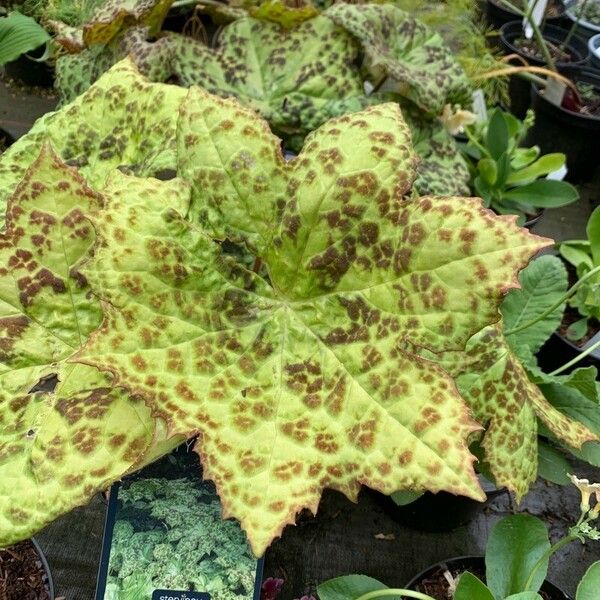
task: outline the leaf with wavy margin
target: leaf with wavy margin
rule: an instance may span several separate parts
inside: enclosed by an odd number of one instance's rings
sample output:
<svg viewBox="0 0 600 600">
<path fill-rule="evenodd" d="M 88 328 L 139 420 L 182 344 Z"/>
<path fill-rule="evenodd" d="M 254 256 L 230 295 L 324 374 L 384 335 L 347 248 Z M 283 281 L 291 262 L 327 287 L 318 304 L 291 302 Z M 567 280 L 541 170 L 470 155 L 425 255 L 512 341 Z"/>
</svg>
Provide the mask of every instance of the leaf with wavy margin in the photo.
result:
<svg viewBox="0 0 600 600">
<path fill-rule="evenodd" d="M 90 332 L 100 324 L 101 312 L 98 301 L 90 296 L 90 288 L 76 264 L 92 248 L 95 238 L 91 224 L 85 217 L 103 208 L 103 197 L 89 189 L 75 170 L 64 165 L 48 146 L 44 146 L 8 203 L 6 229 L 0 233 L 0 456 L 0 547 L 28 537 L 55 517 L 86 501 L 143 460 L 146 455 L 166 450 L 164 430 L 158 429 L 149 409 L 144 403 L 115 388 L 109 376 L 91 367 L 67 364 L 67 360 L 85 341 Z"/>
<path fill-rule="evenodd" d="M 216 482 L 227 516 L 236 516 L 247 531 L 254 550 L 259 555 L 304 506 L 315 512 L 323 487 L 332 487 L 355 499 L 362 482 L 388 494 L 401 488 L 445 490 L 481 498 L 466 440 L 476 428 L 450 378 L 434 364 L 409 351 L 406 340 L 441 351 L 462 348 L 475 331 L 498 318 L 498 305 L 505 291 L 515 285 L 515 272 L 547 241 L 518 228 L 510 218 L 496 217 L 475 199 L 432 198 L 404 201 L 415 176 L 415 158 L 399 107 L 387 104 L 332 120 L 308 137 L 302 153 L 290 163 L 283 160 L 278 139 L 235 103 L 192 88 L 182 108 L 178 134 L 187 151 L 179 156 L 179 173 L 193 184 L 192 212 L 200 207 L 201 231 L 170 209 L 157 216 L 141 209 L 117 237 L 115 227 L 123 217 L 112 203 L 98 227 L 101 242 L 85 273 L 104 302 L 105 321 L 76 359 L 111 372 L 120 384 L 146 398 L 154 413 L 167 421 L 170 432 L 197 433 L 206 475 Z M 266 279 L 226 257 L 207 234 L 234 231 L 253 248 L 266 267 Z"/>
<path fill-rule="evenodd" d="M 470 102 L 470 83 L 465 73 L 440 35 L 392 4 L 376 5 L 357 5 L 340 2 L 333 5 L 324 14 L 353 35 L 361 44 L 367 59 L 367 71 L 375 84 L 387 76 L 391 80 L 382 89 L 396 92 L 415 103 L 418 107 L 431 116 L 440 115 L 445 104 L 464 104 Z"/>
</svg>

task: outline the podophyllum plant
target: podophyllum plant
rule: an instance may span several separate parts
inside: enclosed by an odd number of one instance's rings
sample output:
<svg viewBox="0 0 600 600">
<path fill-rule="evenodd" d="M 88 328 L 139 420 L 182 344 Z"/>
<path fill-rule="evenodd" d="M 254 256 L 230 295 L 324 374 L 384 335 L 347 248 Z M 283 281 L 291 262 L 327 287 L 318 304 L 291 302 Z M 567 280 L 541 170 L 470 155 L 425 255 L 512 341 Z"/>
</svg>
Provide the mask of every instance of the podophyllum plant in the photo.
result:
<svg viewBox="0 0 600 600">
<path fill-rule="evenodd" d="M 500 520 L 492 529 L 488 538 L 485 556 L 485 583 L 475 575 L 467 571 L 459 575 L 457 581 L 448 573 L 453 580 L 449 592 L 453 600 L 543 600 L 539 592 L 546 577 L 550 558 L 563 547 L 577 540 L 584 544 L 586 540 L 600 540 L 600 533 L 594 525 L 600 513 L 600 484 L 591 484 L 586 480 L 572 476 L 571 480 L 581 491 L 581 514 L 576 524 L 569 528 L 568 534 L 551 546 L 545 524 L 538 518 L 524 514 L 513 515 Z M 375 579 L 358 575 L 349 575 L 327 581 L 318 586 L 319 600 L 372 600 L 389 596 L 411 598 L 422 600 L 434 600 L 431 596 L 414 590 L 391 589 Z M 576 600 L 596 600 L 600 586 L 600 561 L 591 565 L 578 585 Z M 590 505 L 590 500 L 596 497 L 594 505 Z"/>
<path fill-rule="evenodd" d="M 581 284 L 569 302 L 581 315 L 581 319 L 570 325 L 566 335 L 571 339 L 576 340 L 580 339 L 587 333 L 590 320 L 600 321 L 600 274 L 596 275 L 590 272 L 600 267 L 600 208 L 595 208 L 588 221 L 586 230 L 587 234 L 587 240 L 573 240 L 562 242 L 559 246 L 560 255 L 575 268 L 578 279 L 588 276 Z"/>
<path fill-rule="evenodd" d="M 198 434 L 205 475 L 215 481 L 227 516 L 239 518 L 257 555 L 304 506 L 315 511 L 324 486 L 355 498 L 362 483 L 389 494 L 398 489 L 444 490 L 483 499 L 466 443 L 479 428 L 449 374 L 424 357 L 427 353 L 460 353 L 474 333 L 499 320 L 499 303 L 533 253 L 551 243 L 484 209 L 478 199 L 410 197 L 417 161 L 399 107 L 388 103 L 333 120 L 309 136 L 299 157 L 286 164 L 277 139 L 253 112 L 200 90 L 147 82 L 127 60 L 112 69 L 74 103 L 44 117 L 0 158 L 0 202 L 6 202 L 6 224 L 1 239 L 0 295 L 4 336 L 1 349 L 0 543 L 7 544 L 27 536 L 53 518 L 184 439 Z M 564 416 L 556 427 L 578 447 L 595 434 Z M 52 393 L 41 391 L 52 381 L 57 384 Z"/>
<path fill-rule="evenodd" d="M 460 146 L 469 162 L 471 174 L 471 187 L 476 194 L 484 199 L 486 205 L 501 214 L 518 214 L 522 224 L 542 209 L 560 207 L 576 201 L 579 197 L 577 189 L 567 182 L 547 179 L 547 175 L 565 166 L 566 156 L 560 152 L 541 156 L 539 147 L 522 148 L 521 144 L 534 117 L 532 112 L 523 123 L 511 114 L 496 108 L 491 113 L 487 122 L 468 126 L 465 129 L 469 142 Z"/>
<path fill-rule="evenodd" d="M 466 165 L 453 140 L 438 119 L 446 105 L 469 101 L 469 81 L 440 36 L 393 5 L 365 5 L 358 8 L 340 3 L 320 14 L 286 7 L 283 13 L 278 12 L 279 3 L 265 2 L 255 10 L 241 10 L 242 16 L 225 25 L 213 46 L 173 32 L 163 32 L 154 40 L 152 34 L 158 31 L 169 3 L 140 1 L 123 6 L 123 0 L 111 0 L 75 34 L 57 35 L 57 41 L 71 51 L 57 60 L 57 87 L 64 100 L 71 100 L 86 89 L 113 64 L 130 55 L 142 72 L 155 82 L 174 81 L 183 86 L 198 85 L 220 96 L 236 98 L 262 115 L 289 149 L 299 151 L 306 135 L 329 119 L 387 101 L 398 101 L 410 115 L 409 124 L 419 142 L 415 149 L 424 162 L 414 187 L 421 193 L 468 195 L 468 173 Z M 290 26 L 281 26 L 285 15 L 294 16 Z M 362 70 L 356 66 L 362 61 L 366 64 Z"/>
</svg>

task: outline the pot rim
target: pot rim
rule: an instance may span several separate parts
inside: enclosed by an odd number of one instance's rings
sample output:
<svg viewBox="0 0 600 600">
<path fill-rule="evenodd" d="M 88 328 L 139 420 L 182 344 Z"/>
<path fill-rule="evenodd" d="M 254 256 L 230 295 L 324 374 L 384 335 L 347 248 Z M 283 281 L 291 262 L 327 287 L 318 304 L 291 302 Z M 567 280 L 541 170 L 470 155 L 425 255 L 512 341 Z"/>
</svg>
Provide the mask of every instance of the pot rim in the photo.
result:
<svg viewBox="0 0 600 600">
<path fill-rule="evenodd" d="M 600 59 L 600 32 L 588 39 L 588 45 L 590 53 L 594 56 Z"/>
<path fill-rule="evenodd" d="M 47 576 L 50 600 L 55 600 L 54 583 L 52 577 L 51 571 L 46 557 L 41 547 L 37 541 L 33 536 L 30 541 L 36 550 L 39 556 Z"/>
<path fill-rule="evenodd" d="M 565 9 L 564 13 L 568 18 L 574 22 L 578 21 L 578 18 L 571 9 L 575 7 L 577 0 L 564 0 Z M 582 27 L 592 31 L 600 32 L 600 26 L 594 24 L 584 19 L 579 19 L 579 23 L 578 27 Z"/>
<path fill-rule="evenodd" d="M 483 561 L 485 565 L 485 556 L 468 554 L 448 558 L 432 564 L 422 570 L 416 575 L 405 585 L 405 589 L 410 589 L 426 574 L 433 569 L 441 567 L 450 563 L 459 562 L 468 562 Z M 548 584 L 564 595 L 565 598 L 571 600 L 571 597 L 558 586 L 545 578 L 544 583 Z"/>
<path fill-rule="evenodd" d="M 575 35 L 570 41 L 568 46 L 581 57 L 578 61 L 564 62 L 557 61 L 555 65 L 565 68 L 585 65 L 590 57 L 590 52 L 587 41 Z M 500 27 L 499 31 L 501 40 L 515 53 L 531 61 L 544 64 L 544 60 L 529 56 L 514 45 L 513 39 L 507 31 L 517 27 L 521 32 L 523 27 L 521 19 L 517 19 L 506 23 Z M 545 39 L 556 39 L 559 33 L 564 33 L 565 39 L 568 35 L 568 30 L 557 25 L 549 24 L 544 29 L 542 33 Z M 579 49 L 577 45 L 581 46 Z"/>
<path fill-rule="evenodd" d="M 536 95 L 547 104 L 563 114 L 575 119 L 580 119 L 584 122 L 588 122 L 590 123 L 600 121 L 600 116 L 596 116 L 573 112 L 549 102 L 540 91 L 539 87 L 533 82 L 531 84 L 532 93 Z M 584 65 L 570 65 L 568 69 L 565 70 L 564 74 L 568 76 L 570 75 L 569 71 L 573 71 L 575 76 L 579 73 L 583 75 L 591 75 L 599 78 L 598 84 L 593 84 L 600 92 L 600 77 L 597 72 L 592 71 Z"/>
</svg>

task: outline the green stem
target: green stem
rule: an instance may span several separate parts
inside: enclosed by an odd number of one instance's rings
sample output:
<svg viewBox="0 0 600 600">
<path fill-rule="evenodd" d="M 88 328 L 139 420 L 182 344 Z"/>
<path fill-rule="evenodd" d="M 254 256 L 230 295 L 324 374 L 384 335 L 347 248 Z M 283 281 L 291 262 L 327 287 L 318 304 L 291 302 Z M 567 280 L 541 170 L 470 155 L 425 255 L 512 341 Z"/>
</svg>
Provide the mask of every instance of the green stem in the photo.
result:
<svg viewBox="0 0 600 600">
<path fill-rule="evenodd" d="M 575 293 L 582 284 L 594 275 L 600 272 L 600 266 L 597 266 L 583 276 L 558 300 L 550 307 L 541 313 L 535 319 L 503 333 L 506 335 L 510 335 L 521 331 L 535 324 L 543 319 L 559 307 L 564 302 Z"/>
<path fill-rule="evenodd" d="M 573 359 L 549 374 L 551 376 L 557 375 L 574 365 L 591 353 L 599 347 L 600 347 L 600 340 L 585 350 L 581 352 Z"/>
<path fill-rule="evenodd" d="M 584 0 L 580 8 L 579 14 L 576 19 L 572 24 L 567 36 L 559 48 L 563 52 L 571 40 L 583 16 L 585 7 L 587 6 L 588 0 Z"/>
<path fill-rule="evenodd" d="M 400 595 L 419 600 L 436 600 L 428 595 L 415 591 L 403 589 L 383 589 L 366 593 L 358 597 L 356 600 L 369 600 L 385 596 L 396 596 Z"/>
<path fill-rule="evenodd" d="M 482 154 L 482 158 L 485 157 L 489 157 L 489 153 L 485 147 L 481 144 L 473 134 L 468 126 L 465 129 L 465 133 L 467 137 L 472 144 L 479 149 Z"/>
<path fill-rule="evenodd" d="M 549 548 L 538 560 L 535 564 L 524 586 L 523 591 L 530 591 L 530 587 L 534 577 L 536 573 L 541 567 L 544 563 L 547 560 L 557 551 L 564 546 L 577 539 L 577 536 L 569 535 L 564 538 Z"/>
<path fill-rule="evenodd" d="M 534 32 L 537 41 L 548 67 L 552 70 L 556 72 L 557 71 L 556 66 L 552 58 L 545 41 L 542 33 L 538 25 L 531 17 L 531 12 L 528 5 L 527 0 L 522 0 L 525 8 L 525 13 L 530 24 Z"/>
</svg>

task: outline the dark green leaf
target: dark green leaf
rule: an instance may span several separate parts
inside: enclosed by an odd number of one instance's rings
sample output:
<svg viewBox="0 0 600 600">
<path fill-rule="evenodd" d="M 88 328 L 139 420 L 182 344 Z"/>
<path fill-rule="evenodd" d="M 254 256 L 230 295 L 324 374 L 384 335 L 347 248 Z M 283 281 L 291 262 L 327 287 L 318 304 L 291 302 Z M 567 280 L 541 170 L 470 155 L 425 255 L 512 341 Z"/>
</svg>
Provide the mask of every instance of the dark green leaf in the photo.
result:
<svg viewBox="0 0 600 600">
<path fill-rule="evenodd" d="M 525 585 L 536 563 L 550 547 L 547 530 L 543 522 L 537 518 L 529 515 L 519 514 L 504 518 L 493 527 L 488 540 L 486 552 L 486 582 L 496 598 L 501 598 L 524 591 L 537 591 L 546 577 L 548 561 L 543 562 L 536 572 L 529 589 L 525 589 Z"/>
<path fill-rule="evenodd" d="M 460 577 L 453 599 L 454 600 L 494 600 L 494 597 L 488 587 L 475 576 L 469 572 L 464 572 Z"/>
<path fill-rule="evenodd" d="M 521 187 L 516 188 L 504 193 L 503 198 L 511 200 L 523 205 L 541 208 L 553 208 L 563 206 L 574 202 L 579 199 L 579 194 L 576 188 L 567 182 L 544 179 L 542 179 Z"/>
<path fill-rule="evenodd" d="M 388 589 L 388 587 L 377 580 L 367 576 L 353 574 L 339 577 L 326 581 L 317 586 L 317 592 L 320 600 L 355 600 L 362 595 L 374 591 Z M 388 597 L 389 600 L 401 600 L 400 597 Z"/>
<path fill-rule="evenodd" d="M 597 207 L 590 216 L 587 226 L 587 234 L 591 249 L 594 265 L 600 265 L 600 207 Z"/>
<path fill-rule="evenodd" d="M 579 584 L 577 589 L 576 600 L 598 600 L 600 592 L 600 561 L 597 561 L 589 567 L 580 583 Z"/>
<path fill-rule="evenodd" d="M 497 160 L 504 153 L 508 150 L 509 136 L 508 126 L 503 111 L 496 109 L 491 116 L 488 127 L 486 143 L 487 148 L 493 158 Z"/>
<path fill-rule="evenodd" d="M 580 339 L 587 333 L 588 325 L 588 319 L 589 318 L 585 317 L 573 323 L 568 327 L 567 332 L 567 338 L 570 340 L 576 341 Z"/>
<path fill-rule="evenodd" d="M 484 183 L 488 186 L 494 186 L 496 183 L 498 175 L 498 166 L 495 160 L 488 158 L 482 158 L 478 163 L 478 168 L 482 179 Z"/>
<path fill-rule="evenodd" d="M 423 494 L 423 492 L 416 492 L 409 490 L 401 490 L 389 495 L 395 504 L 399 506 L 404 506 L 412 503 L 419 499 Z"/>
<path fill-rule="evenodd" d="M 32 18 L 24 15 L 16 11 L 10 13 L 8 17 L 0 18 L 0 65 L 3 65 L 18 58 L 21 55 L 37 48 L 51 39 L 47 32 Z"/>
<path fill-rule="evenodd" d="M 560 485 L 567 485 L 571 482 L 567 474 L 572 468 L 563 454 L 542 440 L 538 440 L 538 476 L 544 479 Z"/>
</svg>

